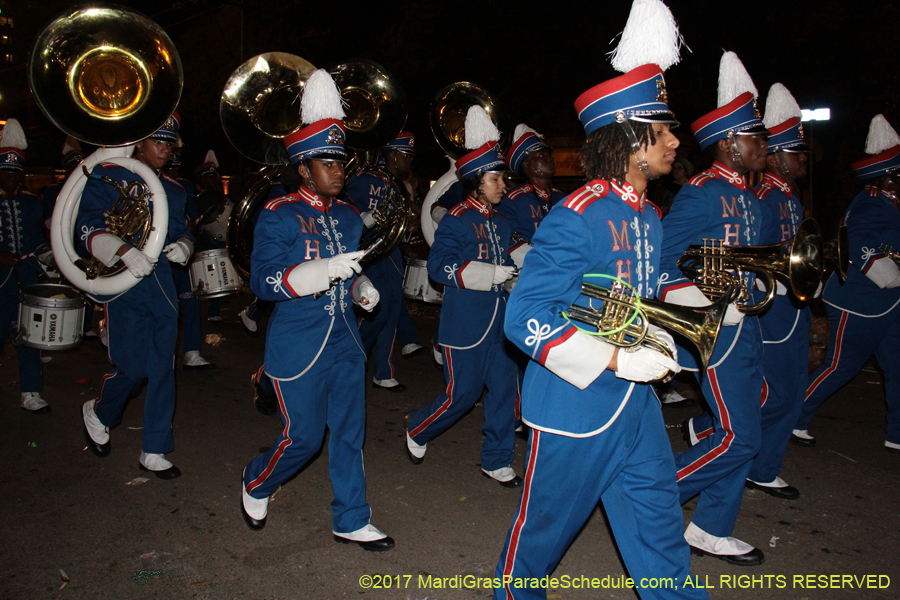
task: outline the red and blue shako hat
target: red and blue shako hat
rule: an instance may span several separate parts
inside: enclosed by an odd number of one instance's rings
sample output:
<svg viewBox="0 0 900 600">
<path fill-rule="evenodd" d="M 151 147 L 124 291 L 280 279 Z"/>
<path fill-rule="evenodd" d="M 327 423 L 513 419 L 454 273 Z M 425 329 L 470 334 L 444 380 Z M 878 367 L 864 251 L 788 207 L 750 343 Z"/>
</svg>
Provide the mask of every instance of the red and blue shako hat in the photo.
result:
<svg viewBox="0 0 900 600">
<path fill-rule="evenodd" d="M 575 102 L 575 108 L 587 136 L 605 126 L 615 123 L 626 125 L 628 121 L 677 125 L 677 120 L 668 106 L 668 97 L 663 72 L 671 66 L 679 62 L 682 39 L 674 18 L 666 5 L 659 0 L 634 0 L 632 7 L 618 46 L 611 52 L 611 65 L 618 71 L 624 74 L 595 86 L 580 95 Z"/>
<path fill-rule="evenodd" d="M 381 154 L 383 155 L 391 151 L 399 151 L 411 155 L 415 155 L 414 144 L 414 136 L 412 132 L 402 132 L 393 140 L 382 148 Z"/>
<path fill-rule="evenodd" d="M 471 151 L 459 158 L 455 163 L 458 174 L 462 180 L 478 176 L 486 172 L 507 171 L 507 166 L 499 146 L 500 132 L 482 107 L 478 105 L 469 106 L 465 122 L 465 148 Z"/>
<path fill-rule="evenodd" d="M 756 103 L 758 92 L 752 80 L 736 54 L 732 52 L 725 52 L 720 62 L 718 92 L 718 108 L 695 121 L 691 126 L 692 131 L 699 143 L 701 149 L 705 149 L 723 139 L 728 139 L 736 135 L 768 135 L 768 131 L 763 124 Z"/>
<path fill-rule="evenodd" d="M 322 157 L 346 158 L 347 154 L 344 146 L 346 138 L 346 130 L 342 120 L 345 116 L 340 91 L 327 71 L 321 68 L 312 74 L 305 83 L 302 94 L 300 115 L 302 122 L 308 124 L 295 132 L 285 137 L 284 142 L 291 164 L 296 165 L 305 160 Z"/>
<path fill-rule="evenodd" d="M 178 132 L 180 125 L 180 115 L 175 111 L 165 122 L 159 129 L 148 137 L 149 139 L 154 140 L 170 142 L 174 144 L 178 138 Z"/>
<path fill-rule="evenodd" d="M 851 164 L 854 173 L 858 179 L 863 181 L 877 178 L 889 174 L 900 171 L 900 137 L 883 115 L 879 114 L 874 117 L 871 122 L 866 142 L 866 153 L 870 155 L 869 157 Z"/>
<path fill-rule="evenodd" d="M 207 175 L 218 175 L 219 162 L 213 149 L 209 149 L 202 164 L 195 169 L 195 176 L 199 179 Z"/>
<path fill-rule="evenodd" d="M 23 171 L 25 166 L 25 155 L 24 150 L 27 149 L 27 141 L 22 127 L 16 119 L 8 119 L 0 135 L 0 170 L 9 171 Z"/>
<path fill-rule="evenodd" d="M 507 153 L 507 163 L 510 169 L 517 174 L 522 175 L 520 169 L 525 159 L 532 153 L 542 149 L 550 149 L 542 140 L 542 136 L 534 130 L 523 123 L 517 126 L 513 135 L 513 141 Z"/>
<path fill-rule="evenodd" d="M 792 95 L 782 83 L 776 83 L 771 86 L 767 95 L 765 114 L 762 121 L 769 133 L 767 153 L 771 154 L 781 151 L 799 153 L 809 151 L 805 143 L 801 121 L 801 109 Z"/>
</svg>

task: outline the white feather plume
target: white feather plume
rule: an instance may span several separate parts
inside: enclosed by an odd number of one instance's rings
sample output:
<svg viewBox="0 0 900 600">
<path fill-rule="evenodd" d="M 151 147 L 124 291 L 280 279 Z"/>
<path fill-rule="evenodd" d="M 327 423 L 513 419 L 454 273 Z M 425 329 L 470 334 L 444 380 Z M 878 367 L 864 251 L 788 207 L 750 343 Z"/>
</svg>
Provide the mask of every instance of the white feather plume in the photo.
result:
<svg viewBox="0 0 900 600">
<path fill-rule="evenodd" d="M 872 119 L 866 141 L 866 147 L 865 151 L 867 154 L 874 155 L 891 148 L 900 145 L 900 137 L 882 114 L 878 114 Z"/>
<path fill-rule="evenodd" d="M 211 148 L 206 154 L 203 164 L 212 163 L 217 169 L 219 166 L 219 162 L 214 151 Z"/>
<path fill-rule="evenodd" d="M 10 118 L 6 123 L 0 135 L 0 147 L 11 147 L 24 150 L 28 147 L 27 140 L 23 129 L 20 123 L 16 119 Z"/>
<path fill-rule="evenodd" d="M 720 63 L 718 89 L 718 108 L 726 105 L 742 94 L 748 91 L 752 92 L 754 98 L 758 97 L 758 91 L 751 78 L 741 61 L 734 52 L 725 52 L 722 57 Z"/>
<path fill-rule="evenodd" d="M 64 156 L 70 153 L 75 151 L 82 152 L 79 142 L 75 138 L 71 136 L 67 136 L 66 140 L 62 149 L 62 155 Z"/>
<path fill-rule="evenodd" d="M 500 132 L 482 107 L 478 105 L 474 105 L 469 107 L 466 117 L 465 124 L 465 145 L 468 150 L 475 150 L 490 141 L 499 141 L 500 137 Z"/>
<path fill-rule="evenodd" d="M 304 87 L 301 102 L 301 119 L 306 125 L 325 119 L 342 119 L 346 116 L 343 108 L 341 94 L 339 89 L 327 71 L 320 68 L 309 77 Z"/>
<path fill-rule="evenodd" d="M 525 124 L 521 123 L 516 126 L 514 131 L 513 138 L 513 142 L 517 141 L 523 136 L 528 133 L 532 133 L 536 135 L 539 139 L 543 139 L 543 135 L 539 133 Z"/>
<path fill-rule="evenodd" d="M 775 83 L 770 88 L 767 95 L 763 123 L 765 127 L 769 128 L 779 125 L 792 118 L 801 116 L 801 110 L 799 105 L 786 87 L 780 83 Z"/>
<path fill-rule="evenodd" d="M 612 66 L 618 71 L 625 73 L 645 64 L 657 64 L 663 71 L 680 61 L 680 48 L 683 43 L 677 24 L 668 7 L 660 0 L 635 0 L 632 7 L 618 46 L 610 53 Z"/>
</svg>

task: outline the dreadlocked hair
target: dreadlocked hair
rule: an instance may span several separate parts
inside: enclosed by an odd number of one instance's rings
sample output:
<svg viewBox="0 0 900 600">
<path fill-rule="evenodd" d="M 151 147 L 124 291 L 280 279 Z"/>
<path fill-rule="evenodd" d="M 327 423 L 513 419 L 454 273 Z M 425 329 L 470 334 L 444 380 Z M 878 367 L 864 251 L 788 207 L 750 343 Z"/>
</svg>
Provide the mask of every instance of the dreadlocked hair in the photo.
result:
<svg viewBox="0 0 900 600">
<path fill-rule="evenodd" d="M 624 181 L 630 164 L 630 158 L 633 153 L 630 142 L 622 124 L 614 123 L 597 129 L 589 135 L 581 149 L 580 156 L 584 168 L 584 172 L 588 180 L 599 179 L 616 182 L 621 185 Z M 656 139 L 652 131 L 652 124 L 634 121 L 629 121 L 640 146 L 645 149 L 650 145 L 655 145 Z"/>
</svg>

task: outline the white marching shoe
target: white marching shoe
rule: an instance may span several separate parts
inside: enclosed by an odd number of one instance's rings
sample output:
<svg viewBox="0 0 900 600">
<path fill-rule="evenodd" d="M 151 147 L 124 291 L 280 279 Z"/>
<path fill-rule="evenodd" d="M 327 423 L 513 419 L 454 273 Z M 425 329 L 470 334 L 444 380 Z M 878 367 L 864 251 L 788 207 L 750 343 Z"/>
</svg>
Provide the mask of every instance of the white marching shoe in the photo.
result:
<svg viewBox="0 0 900 600">
<path fill-rule="evenodd" d="M 23 392 L 20 397 L 20 407 L 35 414 L 40 414 L 50 412 L 51 408 L 47 402 L 41 397 L 39 392 Z"/>
<path fill-rule="evenodd" d="M 683 535 L 690 546 L 692 553 L 696 555 L 708 555 L 738 566 L 757 566 L 762 564 L 765 559 L 762 551 L 734 537 L 718 537 L 705 532 L 691 522 Z"/>
</svg>

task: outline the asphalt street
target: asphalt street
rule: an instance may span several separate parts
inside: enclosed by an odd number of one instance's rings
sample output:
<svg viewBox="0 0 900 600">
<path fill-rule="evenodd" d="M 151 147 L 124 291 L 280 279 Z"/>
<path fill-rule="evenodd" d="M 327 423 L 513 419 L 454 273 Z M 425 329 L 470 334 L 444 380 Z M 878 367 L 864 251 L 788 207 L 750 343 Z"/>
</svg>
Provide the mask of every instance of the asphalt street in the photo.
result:
<svg viewBox="0 0 900 600">
<path fill-rule="evenodd" d="M 520 495 L 481 476 L 479 458 L 483 417 L 480 405 L 430 445 L 424 463 L 412 466 L 404 452 L 404 414 L 431 401 L 445 385 L 428 352 L 396 361 L 397 377 L 409 390 L 398 394 L 367 388 L 366 474 L 373 524 L 397 540 L 393 552 L 373 553 L 332 541 L 327 448 L 273 497 L 265 530 L 251 532 L 241 519 L 239 478 L 244 464 L 272 443 L 282 425 L 279 417 L 266 417 L 255 411 L 249 380 L 263 359 L 264 335 L 249 337 L 236 316 L 250 297 L 226 298 L 222 324 L 203 322 L 203 355 L 218 367 L 204 372 L 177 371 L 178 400 L 174 424 L 176 451 L 168 456 L 184 472 L 181 478 L 163 482 L 139 470 L 143 391 L 131 401 L 121 425 L 112 431 L 112 454 L 103 460 L 86 451 L 80 411 L 109 367 L 104 346 L 88 340 L 72 351 L 45 352 L 43 395 L 53 407 L 50 414 L 34 415 L 20 409 L 15 351 L 8 342 L 0 359 L 0 537 L 0 600 L 161 598 L 248 599 L 362 598 L 416 600 L 487 598 L 491 590 L 465 587 L 492 575 Z M 798 501 L 779 500 L 758 491 L 745 491 L 735 535 L 763 549 L 768 560 L 758 568 L 735 567 L 709 557 L 693 557 L 692 570 L 714 599 L 900 599 L 900 476 L 900 455 L 884 451 L 885 409 L 882 374 L 867 369 L 823 407 L 810 429 L 818 439 L 817 448 L 788 447 L 782 477 L 802 492 Z M 620 588 L 625 573 L 601 507 L 597 509 L 558 567 L 549 599 L 636 598 L 634 591 Z M 684 449 L 678 424 L 702 410 L 694 401 L 663 408 L 674 450 Z M 437 308 L 412 301 L 409 305 L 422 339 L 429 340 L 437 325 Z M 515 468 L 522 475 L 526 442 L 517 440 Z M 691 520 L 692 501 L 684 507 L 685 521 Z M 688 395 L 694 391 L 689 382 L 681 387 Z M 574 462 L 572 469 L 592 467 Z"/>
</svg>

